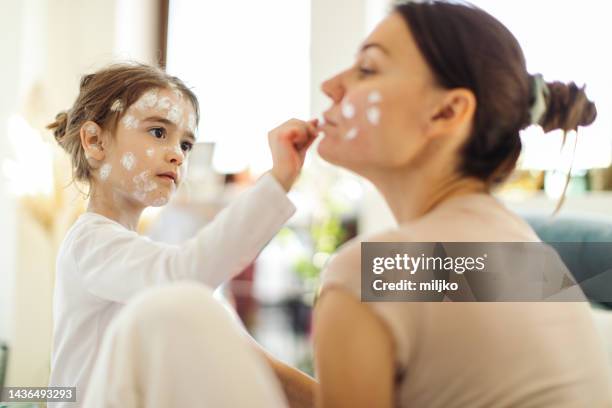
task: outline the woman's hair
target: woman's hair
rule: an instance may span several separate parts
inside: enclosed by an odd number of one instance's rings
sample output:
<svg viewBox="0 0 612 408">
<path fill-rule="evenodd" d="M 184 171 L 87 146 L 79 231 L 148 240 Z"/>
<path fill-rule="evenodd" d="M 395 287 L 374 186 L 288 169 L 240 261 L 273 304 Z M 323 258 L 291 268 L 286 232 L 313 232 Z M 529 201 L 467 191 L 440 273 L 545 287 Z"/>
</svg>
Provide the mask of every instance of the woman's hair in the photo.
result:
<svg viewBox="0 0 612 408">
<path fill-rule="evenodd" d="M 524 55 L 518 41 L 506 27 L 488 13 L 466 2 L 452 2 L 440 0 L 421 2 L 403 2 L 395 5 L 394 10 L 403 17 L 420 51 L 433 73 L 438 83 L 445 88 L 467 88 L 475 94 L 477 105 L 471 134 L 463 148 L 460 170 L 464 175 L 484 180 L 489 186 L 504 181 L 514 169 L 521 150 L 519 131 L 531 124 L 531 109 L 535 101 L 535 77 L 527 73 Z M 597 114 L 595 106 L 585 95 L 584 87 L 580 88 L 575 83 L 547 82 L 548 91 L 545 97 L 546 109 L 538 123 L 547 132 L 557 129 L 565 131 L 577 130 L 578 126 L 587 126 L 595 120 Z"/>
<path fill-rule="evenodd" d="M 120 119 L 129 107 L 140 98 L 143 93 L 153 88 L 164 88 L 177 89 L 189 99 L 193 106 L 197 124 L 199 120 L 199 105 L 195 94 L 179 79 L 169 75 L 160 69 L 152 66 L 135 64 L 113 64 L 94 73 L 85 75 L 81 79 L 78 97 L 71 108 L 56 115 L 55 121 L 46 127 L 53 130 L 55 139 L 71 158 L 74 180 L 88 183 L 91 179 L 91 168 L 87 160 L 81 141 L 80 134 L 81 128 L 86 121 L 93 121 L 105 130 L 110 130 L 112 135 Z"/>
</svg>

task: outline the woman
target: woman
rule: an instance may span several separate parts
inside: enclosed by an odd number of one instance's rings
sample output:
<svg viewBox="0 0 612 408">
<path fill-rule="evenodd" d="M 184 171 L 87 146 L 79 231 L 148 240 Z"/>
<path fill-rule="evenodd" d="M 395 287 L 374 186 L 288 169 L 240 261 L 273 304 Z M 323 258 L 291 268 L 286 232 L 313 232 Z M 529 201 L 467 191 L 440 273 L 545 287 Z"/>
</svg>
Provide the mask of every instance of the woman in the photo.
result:
<svg viewBox="0 0 612 408">
<path fill-rule="evenodd" d="M 491 187 L 505 179 L 514 167 L 521 148 L 519 130 L 536 123 L 547 131 L 558 129 L 569 130 L 592 123 L 596 115 L 595 107 L 575 84 L 544 83 L 540 77 L 528 75 L 520 45 L 503 25 L 483 11 L 469 5 L 436 1 L 399 4 L 365 41 L 353 66 L 325 82 L 322 90 L 333 100 L 321 129 L 325 135 L 317 150 L 324 159 L 353 171 L 372 181 L 383 194 L 400 226 L 395 229 L 369 237 L 367 241 L 427 242 L 466 241 L 539 241 L 529 226 L 490 195 Z M 314 345 L 318 384 L 276 362 L 271 362 L 292 406 L 309 406 L 309 395 L 316 394 L 317 407 L 553 407 L 612 407 L 609 370 L 586 303 L 360 303 L 360 243 L 357 239 L 344 246 L 327 265 L 314 320 Z M 140 299 L 121 319 L 106 340 L 107 358 L 102 360 L 96 378 L 100 392 L 89 394 L 91 402 L 109 390 L 108 372 L 117 373 L 128 348 L 121 341 L 141 346 L 152 340 L 176 349 L 182 338 L 196 336 L 212 343 L 198 314 L 175 300 L 182 294 L 188 294 L 201 311 L 215 308 L 205 290 L 189 287 L 173 287 Z M 212 351 L 197 346 L 186 353 L 156 353 L 149 347 L 137 355 L 151 363 L 182 358 L 182 370 L 200 372 L 226 385 L 233 377 L 236 390 L 223 390 L 230 396 L 243 391 L 243 381 L 261 380 L 265 367 L 246 373 L 230 358 L 231 366 L 225 366 L 218 353 L 235 356 L 235 350 L 245 350 L 243 343 Z M 139 327 L 152 322 L 163 302 L 166 315 L 183 317 L 192 327 L 168 337 L 158 319 L 154 329 Z M 213 406 L 266 406 L 255 401 L 232 405 L 222 396 L 191 391 L 185 401 Z M 173 378 L 173 384 L 162 384 L 166 394 L 185 379 L 208 388 L 208 380 L 187 375 L 177 378 L 168 373 L 164 378 Z M 156 386 L 152 383 L 138 380 L 135 386 L 143 402 Z M 128 367 L 130 381 L 147 371 L 136 364 Z M 236 339 L 228 325 L 224 323 L 226 339 Z M 276 392 L 277 384 L 269 386 L 270 396 Z M 144 334 L 154 339 L 139 340 Z"/>
</svg>

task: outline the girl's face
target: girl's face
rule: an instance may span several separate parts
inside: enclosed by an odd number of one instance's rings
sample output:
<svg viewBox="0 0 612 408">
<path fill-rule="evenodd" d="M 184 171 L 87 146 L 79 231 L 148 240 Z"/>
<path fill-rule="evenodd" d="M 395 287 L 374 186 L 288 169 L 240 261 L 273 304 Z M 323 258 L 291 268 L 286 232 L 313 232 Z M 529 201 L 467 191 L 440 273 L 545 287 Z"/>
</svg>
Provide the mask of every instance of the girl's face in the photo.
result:
<svg viewBox="0 0 612 408">
<path fill-rule="evenodd" d="M 365 42 L 357 56 L 355 65 L 331 78 L 322 84 L 322 90 L 332 99 L 332 106 L 324 113 L 325 123 L 321 129 L 325 135 L 318 147 L 318 152 L 325 160 L 362 174 L 371 168 L 387 168 L 407 165 L 422 153 L 427 144 L 427 131 L 432 110 L 439 98 L 433 75 L 419 51 L 402 17 L 394 13 L 383 20 Z"/>
<path fill-rule="evenodd" d="M 95 176 L 96 187 L 111 189 L 115 201 L 121 198 L 133 202 L 138 206 L 160 206 L 167 203 L 182 181 L 187 167 L 187 159 L 195 141 L 194 137 L 196 124 L 195 113 L 190 101 L 176 89 L 156 88 L 146 92 L 125 111 L 118 124 L 115 137 L 111 139 L 104 158 Z"/>
</svg>

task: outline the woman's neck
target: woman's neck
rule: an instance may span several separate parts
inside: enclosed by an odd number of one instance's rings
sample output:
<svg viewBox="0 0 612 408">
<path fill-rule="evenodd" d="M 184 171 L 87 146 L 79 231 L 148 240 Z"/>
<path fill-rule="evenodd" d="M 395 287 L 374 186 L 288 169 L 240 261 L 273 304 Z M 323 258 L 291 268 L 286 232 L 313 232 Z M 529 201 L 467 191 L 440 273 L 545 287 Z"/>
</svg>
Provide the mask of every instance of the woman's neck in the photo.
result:
<svg viewBox="0 0 612 408">
<path fill-rule="evenodd" d="M 92 186 L 91 194 L 88 205 L 87 211 L 102 215 L 119 223 L 129 230 L 135 231 L 144 207 L 140 206 L 136 206 L 131 202 L 121 195 L 114 192 L 110 186 L 107 188 L 97 188 Z"/>
<path fill-rule="evenodd" d="M 369 177 L 382 194 L 390 208 L 398 224 L 410 222 L 423 216 L 431 211 L 440 204 L 454 197 L 475 193 L 487 193 L 488 189 L 483 181 L 445 172 L 441 169 L 434 171 L 430 169 L 421 169 L 421 171 L 403 170 L 392 172 L 387 171 L 377 176 Z"/>
</svg>

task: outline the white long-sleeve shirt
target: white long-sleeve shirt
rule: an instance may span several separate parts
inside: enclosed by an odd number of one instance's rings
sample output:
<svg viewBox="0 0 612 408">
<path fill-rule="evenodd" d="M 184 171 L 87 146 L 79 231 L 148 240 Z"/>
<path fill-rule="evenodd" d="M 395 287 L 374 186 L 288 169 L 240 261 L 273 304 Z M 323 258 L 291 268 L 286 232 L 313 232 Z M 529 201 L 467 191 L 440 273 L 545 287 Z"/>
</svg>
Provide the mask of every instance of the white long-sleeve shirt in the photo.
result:
<svg viewBox="0 0 612 408">
<path fill-rule="evenodd" d="M 49 408 L 80 407 L 99 349 L 101 340 L 109 323 L 131 297 L 147 288 L 181 280 L 195 280 L 214 288 L 241 272 L 273 237 L 294 212 L 295 208 L 282 188 L 270 174 L 265 174 L 252 188 L 244 192 L 192 238 L 181 245 L 171 245 L 153 241 L 99 214 L 86 213 L 79 217 L 67 233 L 58 253 L 53 307 L 54 329 L 50 386 L 76 387 L 77 403 L 48 403 Z"/>
</svg>

